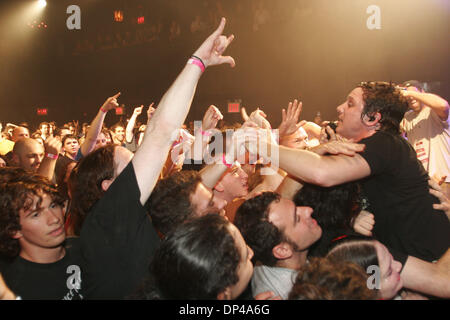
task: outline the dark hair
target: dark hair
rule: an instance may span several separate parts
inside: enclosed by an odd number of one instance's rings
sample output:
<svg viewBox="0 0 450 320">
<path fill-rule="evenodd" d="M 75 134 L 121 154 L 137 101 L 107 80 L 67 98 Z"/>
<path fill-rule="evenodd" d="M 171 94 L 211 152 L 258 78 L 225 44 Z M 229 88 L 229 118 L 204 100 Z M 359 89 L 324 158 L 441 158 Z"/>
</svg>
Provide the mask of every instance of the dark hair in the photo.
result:
<svg viewBox="0 0 450 320">
<path fill-rule="evenodd" d="M 151 278 L 147 279 L 132 298 L 139 299 L 217 299 L 218 294 L 222 292 L 228 287 L 233 285 L 239 281 L 237 270 L 240 260 L 240 254 L 235 241 L 229 229 L 230 223 L 223 217 L 218 214 L 208 214 L 208 215 L 194 219 L 180 225 L 174 230 L 162 241 L 153 258 L 150 267 Z"/>
<path fill-rule="evenodd" d="M 21 229 L 19 210 L 28 210 L 33 203 L 30 197 L 35 196 L 39 198 L 37 206 L 41 205 L 43 193 L 48 194 L 54 202 L 62 206 L 64 202 L 64 198 L 60 196 L 55 186 L 47 179 L 37 174 L 28 173 L 19 168 L 10 168 L 6 170 L 0 170 L 1 181 L 0 186 L 0 253 L 10 257 L 14 257 L 18 255 L 20 251 L 19 241 L 12 238 L 13 234 Z"/>
<path fill-rule="evenodd" d="M 64 146 L 66 140 L 69 139 L 74 139 L 78 141 L 78 137 L 76 135 L 70 134 L 66 134 L 68 135 L 64 135 L 62 139 L 62 145 Z"/>
<path fill-rule="evenodd" d="M 310 206 L 314 211 L 313 216 L 323 229 L 339 228 L 346 229 L 351 229 L 351 223 L 354 217 L 358 215 L 360 211 L 360 188 L 358 183 L 354 182 L 347 183 L 331 187 L 323 187 L 311 184 L 305 184 L 295 195 L 293 200 L 296 206 Z"/>
<path fill-rule="evenodd" d="M 286 240 L 284 233 L 268 220 L 270 205 L 274 202 L 279 202 L 281 197 L 280 195 L 274 192 L 265 192 L 260 195 L 245 201 L 238 209 L 235 216 L 234 223 L 241 233 L 246 242 L 254 252 L 254 260 L 259 261 L 265 265 L 270 266 L 275 266 L 278 260 L 272 253 L 272 249 L 277 245 Z"/>
<path fill-rule="evenodd" d="M 152 192 L 146 206 L 156 229 L 164 235 L 194 215 L 195 209 L 191 203 L 191 197 L 195 192 L 197 187 L 201 181 L 201 177 L 198 171 L 181 171 L 173 174 L 159 181 Z"/>
<path fill-rule="evenodd" d="M 103 180 L 112 179 L 115 173 L 114 160 L 115 145 L 108 145 L 97 149 L 81 159 L 72 171 L 69 179 L 68 184 L 72 199 L 70 210 L 70 218 L 75 234 L 79 235 L 83 221 L 88 213 L 96 202 L 103 196 L 104 192 L 102 188 L 102 184 Z"/>
<path fill-rule="evenodd" d="M 381 118 L 379 122 L 381 126 L 380 130 L 396 134 L 400 134 L 400 123 L 403 118 L 405 113 L 408 109 L 408 104 L 406 98 L 401 93 L 394 83 L 391 82 L 372 81 L 360 83 L 358 87 L 361 87 L 363 91 L 364 108 L 361 114 L 361 120 L 366 115 L 372 118 L 374 114 L 378 112 L 381 114 Z"/>
<path fill-rule="evenodd" d="M 423 83 L 417 80 L 409 80 L 404 82 L 403 82 L 402 86 L 405 87 L 415 87 L 422 91 L 425 91 Z"/>
<path fill-rule="evenodd" d="M 340 241 L 331 249 L 327 255 L 328 258 L 332 260 L 337 262 L 348 261 L 352 262 L 360 266 L 365 270 L 370 266 L 374 265 L 378 266 L 379 263 L 374 241 L 372 238 L 366 237 L 360 236 L 362 237 L 351 237 L 344 239 Z"/>
<path fill-rule="evenodd" d="M 378 298 L 378 293 L 374 290 L 370 290 L 367 286 L 367 275 L 361 267 L 353 263 L 345 261 L 339 263 L 326 258 L 312 258 L 299 272 L 293 287 L 289 295 L 289 300 L 374 300 Z"/>
<path fill-rule="evenodd" d="M 55 178 L 57 186 L 58 189 L 61 195 L 68 199 L 68 186 L 67 182 L 64 181 L 67 173 L 67 169 L 69 165 L 73 163 L 77 163 L 76 161 L 69 158 L 65 156 L 61 156 L 63 157 L 59 157 L 56 163 L 55 168 Z"/>
</svg>

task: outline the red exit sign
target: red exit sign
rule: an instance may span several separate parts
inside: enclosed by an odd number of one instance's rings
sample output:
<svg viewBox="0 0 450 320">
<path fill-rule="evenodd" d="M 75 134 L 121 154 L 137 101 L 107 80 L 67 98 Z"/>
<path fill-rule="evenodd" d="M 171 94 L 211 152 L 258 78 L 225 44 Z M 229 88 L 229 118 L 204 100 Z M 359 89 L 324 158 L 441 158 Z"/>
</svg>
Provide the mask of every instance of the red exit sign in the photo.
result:
<svg viewBox="0 0 450 320">
<path fill-rule="evenodd" d="M 37 115 L 42 116 L 47 115 L 48 111 L 48 109 L 46 108 L 37 108 Z"/>
<path fill-rule="evenodd" d="M 240 103 L 238 102 L 229 102 L 228 105 L 228 112 L 231 113 L 239 113 L 240 111 Z"/>
</svg>

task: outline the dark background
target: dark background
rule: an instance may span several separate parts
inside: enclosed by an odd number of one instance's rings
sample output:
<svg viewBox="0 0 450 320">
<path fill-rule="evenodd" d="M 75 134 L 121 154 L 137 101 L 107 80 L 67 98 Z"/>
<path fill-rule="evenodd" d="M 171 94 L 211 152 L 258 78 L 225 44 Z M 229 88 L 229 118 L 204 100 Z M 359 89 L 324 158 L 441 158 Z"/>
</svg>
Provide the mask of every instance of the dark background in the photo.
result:
<svg viewBox="0 0 450 320">
<path fill-rule="evenodd" d="M 237 66 L 233 69 L 226 65 L 208 69 L 201 78 L 188 120 L 200 120 L 209 104 L 217 105 L 229 122 L 240 121 L 239 114 L 227 114 L 227 102 L 240 98 L 249 112 L 260 106 L 268 114 L 273 126 L 278 126 L 282 108 L 295 98 L 303 100 L 303 119 L 312 120 L 317 112 L 321 111 L 323 119 L 333 120 L 336 116 L 336 108 L 359 81 L 380 80 L 399 82 L 412 79 L 426 80 L 429 90 L 442 96 L 448 100 L 450 95 L 449 62 L 450 1 L 446 0 L 157 0 L 50 0 L 40 15 L 24 17 L 21 13 L 32 1 L 16 1 L 0 2 L 0 121 L 17 123 L 25 120 L 34 128 L 41 121 L 56 121 L 58 125 L 73 119 L 83 122 L 90 122 L 106 98 L 120 91 L 119 103 L 123 103 L 128 117 L 139 104 L 157 103 L 183 67 L 189 56 L 217 26 L 221 16 L 227 17 L 226 36 L 232 33 L 237 37 L 225 53 L 234 56 Z M 68 30 L 66 8 L 73 3 L 81 8 L 81 30 Z M 381 9 L 381 30 L 367 30 L 366 22 L 370 15 L 365 11 L 369 5 L 378 5 Z M 191 25 L 198 14 L 203 26 L 198 31 L 192 32 Z M 124 22 L 114 22 L 114 9 L 124 12 Z M 108 126 L 120 120 L 112 113 L 105 119 Z M 36 116 L 36 108 L 48 108 L 48 116 Z M 255 25 L 255 14 L 265 12 L 260 24 Z M 144 24 L 136 24 L 139 16 L 145 16 Z M 41 21 L 49 26 L 45 29 L 36 27 Z M 145 121 L 145 115 L 138 120 Z"/>
</svg>

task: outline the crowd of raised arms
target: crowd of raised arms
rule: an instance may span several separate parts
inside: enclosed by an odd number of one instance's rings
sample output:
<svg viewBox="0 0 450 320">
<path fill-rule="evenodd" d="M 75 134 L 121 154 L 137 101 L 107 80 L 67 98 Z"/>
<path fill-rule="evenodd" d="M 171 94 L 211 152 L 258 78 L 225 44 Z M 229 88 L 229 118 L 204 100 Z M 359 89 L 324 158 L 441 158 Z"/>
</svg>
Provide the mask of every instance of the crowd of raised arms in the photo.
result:
<svg viewBox="0 0 450 320">
<path fill-rule="evenodd" d="M 235 67 L 235 58 L 223 54 L 235 37 L 223 35 L 226 22 L 223 17 L 218 27 L 189 58 L 185 66 L 157 105 L 137 107 L 126 123 L 106 128 L 104 122 L 109 112 L 119 106 L 120 92 L 107 98 L 90 124 L 68 123 L 61 127 L 42 122 L 34 133 L 25 123 L 10 124 L 4 121 L 0 149 L 0 299 L 237 299 L 241 300 L 382 299 L 450 299 L 449 104 L 443 97 L 424 91 L 420 82 L 414 80 L 398 83 L 375 81 L 358 83 L 336 109 L 338 122 L 316 122 L 301 120 L 302 102 L 286 98 L 286 108 L 281 110 L 282 122 L 276 124 L 260 109 L 246 111 L 241 107 L 242 123 L 230 125 L 215 105 L 206 108 L 201 124 L 192 128 L 185 123 L 199 80 L 204 72 L 221 72 L 215 66 L 225 64 Z"/>
</svg>

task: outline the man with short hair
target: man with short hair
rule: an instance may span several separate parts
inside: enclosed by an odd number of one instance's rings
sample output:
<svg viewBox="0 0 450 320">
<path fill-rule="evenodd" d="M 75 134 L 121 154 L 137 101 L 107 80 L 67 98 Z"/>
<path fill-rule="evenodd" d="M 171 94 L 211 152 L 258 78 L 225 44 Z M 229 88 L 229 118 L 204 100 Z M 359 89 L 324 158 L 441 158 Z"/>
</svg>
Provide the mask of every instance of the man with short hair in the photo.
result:
<svg viewBox="0 0 450 320">
<path fill-rule="evenodd" d="M 252 282 L 252 295 L 267 291 L 272 291 L 283 299 L 287 299 L 290 291 L 295 281 L 296 276 L 301 267 L 307 262 L 308 249 L 322 236 L 322 229 L 311 216 L 313 210 L 309 207 L 296 207 L 292 200 L 282 198 L 279 194 L 272 192 L 265 192 L 244 202 L 238 209 L 234 220 L 235 224 L 241 232 L 246 242 L 253 249 L 255 261 L 263 264 L 255 267 Z"/>
<path fill-rule="evenodd" d="M 404 118 L 401 122 L 401 128 L 406 134 L 408 140 L 414 148 L 420 161 L 431 178 L 442 184 L 441 187 L 448 198 L 450 198 L 450 128 L 449 105 L 447 101 L 441 97 L 435 94 L 425 92 L 422 83 L 416 80 L 410 80 L 403 83 L 404 90 L 400 91 L 407 99 L 410 110 L 406 112 Z"/>
<path fill-rule="evenodd" d="M 15 127 L 12 132 L 12 138 L 11 138 L 13 142 L 17 142 L 19 139 L 24 138 L 29 138 L 30 136 L 28 128 L 19 126 L 17 127 Z"/>
<path fill-rule="evenodd" d="M 159 181 L 155 187 L 149 199 L 147 207 L 156 228 L 162 235 L 165 235 L 182 223 L 192 218 L 202 216 L 209 213 L 220 212 L 224 215 L 223 209 L 227 203 L 225 200 L 219 197 L 209 188 L 202 182 L 202 178 L 199 172 L 185 170 L 173 174 Z"/>
<path fill-rule="evenodd" d="M 23 138 L 15 143 L 13 150 L 13 160 L 16 165 L 22 168 L 31 172 L 37 172 L 41 163 L 44 158 L 45 151 L 43 146 L 38 142 L 34 139 L 30 138 Z"/>
</svg>

